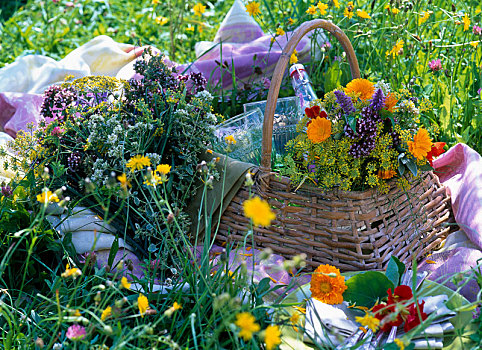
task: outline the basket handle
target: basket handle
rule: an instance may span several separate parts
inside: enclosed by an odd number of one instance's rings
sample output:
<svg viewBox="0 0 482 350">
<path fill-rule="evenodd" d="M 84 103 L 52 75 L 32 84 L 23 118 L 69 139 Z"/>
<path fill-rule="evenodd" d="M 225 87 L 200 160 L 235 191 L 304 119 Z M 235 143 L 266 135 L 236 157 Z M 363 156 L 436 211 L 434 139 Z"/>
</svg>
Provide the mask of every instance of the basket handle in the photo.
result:
<svg viewBox="0 0 482 350">
<path fill-rule="evenodd" d="M 304 23 L 295 30 L 293 35 L 286 45 L 275 68 L 271 82 L 267 98 L 267 103 L 264 116 L 262 144 L 262 156 L 260 169 L 265 172 L 271 172 L 271 166 L 272 138 L 274 116 L 280 88 L 283 77 L 291 56 L 300 40 L 310 31 L 317 28 L 322 28 L 330 33 L 339 41 L 347 56 L 350 67 L 352 78 L 360 78 L 360 74 L 358 62 L 352 45 L 345 33 L 337 26 L 330 21 L 320 19 L 316 19 Z"/>
</svg>

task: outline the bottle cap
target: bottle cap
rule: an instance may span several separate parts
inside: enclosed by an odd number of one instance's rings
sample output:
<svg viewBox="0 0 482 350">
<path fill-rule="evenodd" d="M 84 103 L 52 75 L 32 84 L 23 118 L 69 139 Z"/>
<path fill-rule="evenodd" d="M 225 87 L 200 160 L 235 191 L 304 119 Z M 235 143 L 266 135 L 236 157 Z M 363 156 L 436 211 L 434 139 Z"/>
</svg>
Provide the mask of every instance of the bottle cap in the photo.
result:
<svg viewBox="0 0 482 350">
<path fill-rule="evenodd" d="M 291 77 L 294 72 L 297 71 L 305 71 L 305 66 L 304 68 L 303 64 L 295 64 L 291 66 L 289 71 L 290 77 Z"/>
</svg>

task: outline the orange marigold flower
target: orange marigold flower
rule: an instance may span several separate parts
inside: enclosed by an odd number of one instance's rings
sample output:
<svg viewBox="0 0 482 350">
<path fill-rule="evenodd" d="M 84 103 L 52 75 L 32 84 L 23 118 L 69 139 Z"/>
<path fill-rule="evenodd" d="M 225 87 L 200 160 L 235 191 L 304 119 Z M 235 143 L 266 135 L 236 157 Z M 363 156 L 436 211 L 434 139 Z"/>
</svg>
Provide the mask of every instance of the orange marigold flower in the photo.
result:
<svg viewBox="0 0 482 350">
<path fill-rule="evenodd" d="M 357 78 L 348 83 L 345 89 L 345 93 L 347 94 L 352 92 L 354 93 L 358 93 L 361 95 L 359 96 L 362 100 L 366 100 L 371 99 L 375 91 L 375 88 L 373 83 L 366 79 Z"/>
<path fill-rule="evenodd" d="M 307 135 L 310 140 L 314 143 L 319 143 L 324 141 L 330 137 L 331 133 L 331 121 L 325 118 L 318 117 L 311 121 L 311 122 L 308 126 L 307 131 Z"/>
<path fill-rule="evenodd" d="M 381 168 L 378 172 L 378 177 L 381 179 L 389 179 L 395 176 L 396 175 L 396 171 L 392 170 L 393 169 L 387 170 L 381 170 Z"/>
<path fill-rule="evenodd" d="M 413 141 L 408 141 L 407 143 L 409 148 L 409 152 L 416 158 L 421 161 L 431 151 L 432 147 L 432 140 L 431 140 L 427 130 L 423 128 L 420 128 L 415 136 Z"/>
<path fill-rule="evenodd" d="M 394 112 L 394 108 L 398 101 L 397 97 L 393 93 L 389 93 L 386 97 L 385 100 L 385 104 L 384 109 L 385 109 L 393 113 Z"/>
<path fill-rule="evenodd" d="M 312 276 L 310 290 L 312 294 L 312 297 L 324 303 L 333 305 L 334 304 L 339 304 L 343 302 L 343 293 L 347 288 L 345 281 L 345 277 L 340 275 L 340 271 L 335 267 L 327 264 L 325 265 L 320 265 L 315 271 Z"/>
</svg>

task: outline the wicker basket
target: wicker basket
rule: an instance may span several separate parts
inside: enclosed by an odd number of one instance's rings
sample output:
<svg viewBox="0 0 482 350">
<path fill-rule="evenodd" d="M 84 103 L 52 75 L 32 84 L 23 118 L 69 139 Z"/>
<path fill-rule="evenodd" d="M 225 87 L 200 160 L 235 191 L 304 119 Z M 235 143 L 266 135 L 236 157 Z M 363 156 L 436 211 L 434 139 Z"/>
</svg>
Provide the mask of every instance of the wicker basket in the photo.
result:
<svg viewBox="0 0 482 350">
<path fill-rule="evenodd" d="M 336 190 L 326 191 L 305 185 L 296 190 L 289 179 L 271 171 L 272 127 L 277 98 L 284 72 L 292 52 L 302 37 L 315 28 L 323 28 L 335 36 L 341 44 L 347 55 L 353 78 L 361 77 L 353 48 L 345 34 L 333 23 L 323 20 L 313 20 L 300 26 L 287 44 L 275 69 L 268 95 L 268 103 L 264 117 L 261 165 L 255 176 L 255 192 L 275 208 L 276 219 L 269 228 L 254 228 L 253 239 L 256 248 L 270 247 L 275 253 L 288 257 L 302 253 L 306 253 L 308 266 L 313 268 L 321 264 L 331 264 L 345 271 L 384 269 L 392 254 L 408 264 L 414 257 L 421 258 L 440 244 L 449 232 L 451 217 L 450 199 L 436 176 L 430 172 L 426 173 L 417 181 L 412 181 L 410 189 L 404 192 L 397 187 L 394 180 L 389 182 L 390 188 L 388 193 L 382 195 L 374 189 L 361 192 Z M 217 236 L 218 241 L 234 241 L 245 242 L 250 223 L 243 215 L 242 203 L 249 197 L 249 189 L 242 187 L 223 214 Z"/>
</svg>

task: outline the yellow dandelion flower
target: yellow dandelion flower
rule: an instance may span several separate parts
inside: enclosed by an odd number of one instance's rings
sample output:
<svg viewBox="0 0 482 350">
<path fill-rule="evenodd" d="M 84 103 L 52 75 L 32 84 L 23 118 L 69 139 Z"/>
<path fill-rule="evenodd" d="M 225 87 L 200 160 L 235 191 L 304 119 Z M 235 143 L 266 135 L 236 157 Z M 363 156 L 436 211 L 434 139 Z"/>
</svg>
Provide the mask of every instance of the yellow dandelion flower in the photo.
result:
<svg viewBox="0 0 482 350">
<path fill-rule="evenodd" d="M 392 8 L 391 11 L 395 16 L 397 14 L 401 11 L 397 8 Z"/>
<path fill-rule="evenodd" d="M 152 0 L 152 4 L 157 5 L 158 4 L 160 0 Z"/>
<path fill-rule="evenodd" d="M 165 17 L 161 16 L 159 16 L 155 18 L 155 22 L 160 25 L 164 25 L 168 23 L 169 19 Z"/>
<path fill-rule="evenodd" d="M 479 43 L 478 41 L 473 41 L 469 43 L 471 44 L 470 45 L 474 47 L 474 48 L 478 48 L 477 47 Z"/>
<path fill-rule="evenodd" d="M 126 162 L 126 167 L 130 168 L 133 173 L 136 169 L 139 170 L 143 169 L 143 168 L 151 165 L 150 159 L 147 157 L 141 155 L 137 155 L 128 160 L 127 164 Z"/>
<path fill-rule="evenodd" d="M 335 304 L 341 304 L 343 301 L 343 293 L 347 288 L 345 281 L 345 277 L 340 275 L 340 271 L 335 267 L 327 264 L 325 265 L 320 265 L 314 272 L 312 276 L 310 290 L 312 294 L 312 297 L 324 303 L 332 305 Z"/>
<path fill-rule="evenodd" d="M 266 328 L 265 332 L 264 339 L 266 345 L 266 349 L 268 350 L 272 350 L 278 346 L 281 342 L 281 333 L 278 326 L 276 325 L 271 325 Z"/>
<path fill-rule="evenodd" d="M 403 350 L 405 349 L 405 345 L 402 340 L 398 339 L 400 338 L 396 338 L 395 337 L 394 342 L 399 348 L 399 350 Z"/>
<path fill-rule="evenodd" d="M 390 56 L 391 55 L 393 59 L 394 58 L 398 55 L 401 55 L 403 52 L 404 41 L 402 40 L 398 40 L 391 50 L 387 50 L 386 52 L 386 56 Z"/>
<path fill-rule="evenodd" d="M 252 220 L 254 226 L 262 226 L 267 227 L 271 225 L 271 221 L 276 219 L 276 215 L 271 209 L 267 201 L 263 200 L 256 196 L 243 202 L 244 216 Z"/>
<path fill-rule="evenodd" d="M 206 6 L 200 3 L 197 3 L 193 8 L 194 14 L 200 17 L 201 17 L 206 10 Z"/>
<path fill-rule="evenodd" d="M 314 143 L 320 143 L 328 139 L 331 135 L 331 121 L 325 118 L 318 117 L 311 121 L 311 122 L 308 126 L 307 131 L 307 135 L 308 139 Z"/>
<path fill-rule="evenodd" d="M 290 57 L 290 64 L 294 64 L 298 62 L 297 51 L 296 49 L 295 49 Z"/>
<path fill-rule="evenodd" d="M 252 340 L 253 333 L 260 331 L 260 326 L 256 322 L 256 320 L 254 316 L 247 312 L 243 312 L 236 315 L 235 325 L 239 327 L 241 331 L 237 334 L 241 337 L 246 341 Z"/>
<path fill-rule="evenodd" d="M 123 188 L 132 187 L 130 183 L 127 179 L 127 177 L 125 173 L 122 174 L 118 176 L 117 175 L 117 179 L 120 183 Z"/>
<path fill-rule="evenodd" d="M 48 190 L 46 192 L 45 188 L 44 191 L 40 194 L 36 196 L 38 202 L 46 204 L 47 203 L 55 202 L 59 202 L 59 200 L 58 196 L 54 193 Z"/>
<path fill-rule="evenodd" d="M 285 31 L 281 28 L 278 27 L 276 30 L 276 35 L 279 36 L 285 35 Z"/>
<path fill-rule="evenodd" d="M 354 13 L 354 6 L 352 1 L 348 2 L 347 6 L 344 11 L 344 16 L 350 19 L 353 17 Z"/>
<path fill-rule="evenodd" d="M 463 31 L 465 31 L 469 30 L 471 21 L 470 20 L 470 19 L 467 14 L 464 14 L 464 16 L 462 20 L 464 25 Z"/>
<path fill-rule="evenodd" d="M 125 276 L 121 278 L 121 286 L 126 289 L 130 289 L 131 283 L 130 284 Z"/>
<path fill-rule="evenodd" d="M 156 172 L 160 172 L 158 173 L 166 175 L 171 171 L 171 166 L 166 164 L 161 164 L 156 167 Z"/>
<path fill-rule="evenodd" d="M 380 322 L 380 320 L 374 317 L 367 313 L 366 313 L 364 317 L 356 316 L 355 319 L 358 322 L 362 325 L 369 328 L 372 332 L 376 332 L 377 328 L 378 329 Z"/>
<path fill-rule="evenodd" d="M 225 137 L 225 142 L 228 144 L 234 144 L 232 145 L 236 144 L 236 141 L 234 137 L 235 136 L 229 135 Z"/>
<path fill-rule="evenodd" d="M 288 25 L 290 25 L 294 24 L 295 20 L 294 20 L 290 17 L 289 19 L 288 17 L 287 23 L 288 21 Z"/>
<path fill-rule="evenodd" d="M 306 11 L 306 13 L 311 15 L 315 15 L 317 11 L 315 6 L 313 5 L 311 5 Z"/>
<path fill-rule="evenodd" d="M 149 307 L 148 299 L 141 293 L 140 293 L 137 299 L 138 307 L 140 314 L 143 317 Z"/>
<path fill-rule="evenodd" d="M 261 14 L 260 7 L 260 3 L 259 3 L 255 1 L 251 1 L 246 5 L 246 9 L 249 14 L 254 17 Z"/>
<path fill-rule="evenodd" d="M 408 141 L 407 143 L 409 147 L 409 151 L 416 159 L 421 160 L 427 156 L 428 152 L 430 152 L 432 147 L 432 141 L 429 135 L 427 130 L 423 128 L 420 128 L 415 136 L 414 134 L 413 141 Z"/>
<path fill-rule="evenodd" d="M 113 307 L 109 306 L 103 310 L 101 316 L 101 320 L 104 321 L 108 317 L 112 315 L 112 308 Z"/>
<path fill-rule="evenodd" d="M 340 6 L 339 1 L 337 0 L 333 0 L 333 5 L 337 8 L 341 7 Z"/>
<path fill-rule="evenodd" d="M 357 16 L 363 19 L 370 19 L 371 17 L 366 11 L 359 9 L 357 11 Z"/>
<path fill-rule="evenodd" d="M 359 79 L 354 79 L 347 84 L 345 90 L 345 94 L 354 93 L 359 94 L 359 96 L 363 101 L 370 99 L 373 95 L 375 91 L 375 88 L 373 83 L 366 79 L 358 78 Z"/>
<path fill-rule="evenodd" d="M 317 6 L 319 10 L 321 15 L 325 15 L 326 13 L 327 8 L 328 10 L 328 5 L 325 4 L 321 2 L 319 2 L 318 1 Z"/>
</svg>

